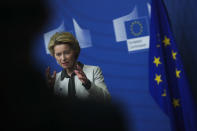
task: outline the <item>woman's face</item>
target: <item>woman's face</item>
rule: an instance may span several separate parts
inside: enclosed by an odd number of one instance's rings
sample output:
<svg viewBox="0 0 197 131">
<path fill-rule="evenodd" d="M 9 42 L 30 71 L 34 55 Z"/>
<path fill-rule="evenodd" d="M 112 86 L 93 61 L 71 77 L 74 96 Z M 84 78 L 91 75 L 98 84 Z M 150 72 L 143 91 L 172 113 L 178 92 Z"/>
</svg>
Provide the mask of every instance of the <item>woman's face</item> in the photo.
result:
<svg viewBox="0 0 197 131">
<path fill-rule="evenodd" d="M 73 49 L 72 50 L 68 44 L 61 44 L 59 45 L 55 45 L 54 50 L 54 56 L 57 61 L 63 69 L 68 69 L 73 68 L 76 60 L 75 55 L 75 53 Z"/>
</svg>

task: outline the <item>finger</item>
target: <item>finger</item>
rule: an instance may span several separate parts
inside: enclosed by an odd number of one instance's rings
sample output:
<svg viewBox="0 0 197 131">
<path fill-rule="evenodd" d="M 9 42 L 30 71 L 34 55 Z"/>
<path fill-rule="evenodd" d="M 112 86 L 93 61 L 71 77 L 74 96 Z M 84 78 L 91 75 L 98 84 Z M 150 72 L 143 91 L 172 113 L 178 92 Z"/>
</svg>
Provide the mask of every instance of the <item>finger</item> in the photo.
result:
<svg viewBox="0 0 197 131">
<path fill-rule="evenodd" d="M 84 80 L 88 79 L 84 76 L 80 75 L 79 75 L 78 78 Z"/>
<path fill-rule="evenodd" d="M 80 75 L 85 76 L 85 74 L 83 72 L 76 70 L 74 71 L 76 75 Z"/>
<path fill-rule="evenodd" d="M 77 72 L 83 75 L 85 75 L 85 74 L 81 68 L 81 67 L 77 65 Z"/>
<path fill-rule="evenodd" d="M 84 78 L 83 78 L 79 80 L 83 83 L 84 83 L 88 80 Z"/>
<path fill-rule="evenodd" d="M 49 78 L 50 78 L 50 67 L 48 66 L 46 70 L 46 77 Z"/>
<path fill-rule="evenodd" d="M 86 81 L 87 79 L 83 77 L 82 76 L 81 80 Z"/>
<path fill-rule="evenodd" d="M 77 70 L 77 63 L 75 63 L 74 68 L 74 70 Z"/>
<path fill-rule="evenodd" d="M 79 72 L 78 70 L 74 70 L 74 72 L 76 75 L 80 73 Z"/>
<path fill-rule="evenodd" d="M 85 77 L 86 79 L 86 75 L 82 72 L 76 72 L 77 76 L 80 77 Z"/>
<path fill-rule="evenodd" d="M 47 72 L 45 73 L 48 73 L 50 69 L 49 66 L 48 66 L 45 71 Z"/>
<path fill-rule="evenodd" d="M 52 77 L 54 80 L 56 77 L 56 71 L 54 71 Z"/>
<path fill-rule="evenodd" d="M 77 69 L 80 71 L 82 71 L 82 69 L 77 63 Z"/>
<path fill-rule="evenodd" d="M 76 71 L 77 76 L 78 75 L 82 75 L 83 74 L 79 71 Z"/>
<path fill-rule="evenodd" d="M 77 74 L 77 75 L 79 79 L 83 78 L 84 77 L 80 74 Z"/>
<path fill-rule="evenodd" d="M 79 73 L 83 76 L 86 76 L 84 72 L 82 71 Z"/>
<path fill-rule="evenodd" d="M 79 75 L 80 74 L 84 77 L 86 77 L 85 73 L 83 71 L 79 71 Z"/>
</svg>

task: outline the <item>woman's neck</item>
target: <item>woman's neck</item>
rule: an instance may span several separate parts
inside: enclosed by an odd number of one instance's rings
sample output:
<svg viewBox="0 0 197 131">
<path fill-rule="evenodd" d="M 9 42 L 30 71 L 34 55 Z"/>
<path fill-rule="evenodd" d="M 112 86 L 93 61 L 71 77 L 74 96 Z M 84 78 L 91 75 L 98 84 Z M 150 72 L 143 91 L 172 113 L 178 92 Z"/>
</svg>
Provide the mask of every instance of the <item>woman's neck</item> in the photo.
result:
<svg viewBox="0 0 197 131">
<path fill-rule="evenodd" d="M 66 69 L 66 70 L 67 73 L 70 77 L 73 72 L 74 72 L 74 68 L 77 62 L 75 62 L 73 66 L 70 68 Z"/>
<path fill-rule="evenodd" d="M 69 68 L 71 69 L 66 69 L 67 74 L 70 76 L 71 76 L 72 72 L 73 74 L 74 68 Z"/>
</svg>

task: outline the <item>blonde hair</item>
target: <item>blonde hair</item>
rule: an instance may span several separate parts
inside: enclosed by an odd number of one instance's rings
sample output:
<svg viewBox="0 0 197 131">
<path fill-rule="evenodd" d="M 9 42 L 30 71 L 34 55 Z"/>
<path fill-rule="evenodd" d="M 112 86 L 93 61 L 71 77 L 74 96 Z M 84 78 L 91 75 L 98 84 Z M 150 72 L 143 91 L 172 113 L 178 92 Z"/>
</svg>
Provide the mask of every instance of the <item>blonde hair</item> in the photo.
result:
<svg viewBox="0 0 197 131">
<path fill-rule="evenodd" d="M 51 38 L 48 45 L 48 48 L 51 55 L 54 56 L 54 47 L 57 45 L 63 44 L 67 44 L 71 47 L 70 48 L 74 50 L 76 54 L 76 59 L 77 59 L 80 53 L 80 48 L 79 44 L 77 40 L 71 33 L 67 32 L 56 32 Z"/>
</svg>

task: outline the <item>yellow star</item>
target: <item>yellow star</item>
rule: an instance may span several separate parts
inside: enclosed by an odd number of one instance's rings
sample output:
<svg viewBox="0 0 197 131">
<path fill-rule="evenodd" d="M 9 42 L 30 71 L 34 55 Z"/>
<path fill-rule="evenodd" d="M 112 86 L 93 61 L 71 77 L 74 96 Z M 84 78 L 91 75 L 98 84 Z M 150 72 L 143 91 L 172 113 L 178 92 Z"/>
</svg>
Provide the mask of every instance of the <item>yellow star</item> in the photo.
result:
<svg viewBox="0 0 197 131">
<path fill-rule="evenodd" d="M 163 42 L 165 45 L 166 46 L 170 45 L 170 39 L 169 38 L 165 36 Z"/>
<path fill-rule="evenodd" d="M 156 58 L 155 56 L 154 59 L 153 63 L 157 64 L 156 65 L 157 68 L 159 64 L 163 64 L 160 62 L 160 57 Z"/>
<path fill-rule="evenodd" d="M 173 103 L 172 103 L 175 108 L 180 106 L 179 99 L 177 99 L 173 98 Z"/>
<path fill-rule="evenodd" d="M 163 98 L 164 97 L 167 96 L 166 91 L 166 89 L 164 89 L 164 93 L 162 93 Z"/>
<path fill-rule="evenodd" d="M 179 78 L 180 78 L 180 75 L 181 71 L 176 69 L 176 77 Z"/>
<path fill-rule="evenodd" d="M 172 56 L 175 61 L 176 59 L 177 52 L 174 52 L 172 49 Z"/>
<path fill-rule="evenodd" d="M 161 76 L 162 75 L 157 75 L 156 73 L 156 76 L 155 81 L 157 82 L 158 86 L 161 81 L 162 83 Z"/>
</svg>

